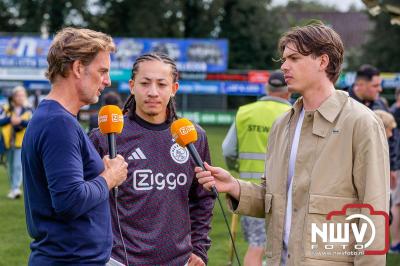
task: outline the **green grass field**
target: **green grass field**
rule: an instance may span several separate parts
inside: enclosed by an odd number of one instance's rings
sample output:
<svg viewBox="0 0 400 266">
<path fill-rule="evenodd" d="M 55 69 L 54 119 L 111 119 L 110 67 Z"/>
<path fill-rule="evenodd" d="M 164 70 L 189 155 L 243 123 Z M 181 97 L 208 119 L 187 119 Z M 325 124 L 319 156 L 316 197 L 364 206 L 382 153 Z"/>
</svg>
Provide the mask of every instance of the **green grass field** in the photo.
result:
<svg viewBox="0 0 400 266">
<path fill-rule="evenodd" d="M 8 179 L 4 168 L 0 166 L 0 259 L 0 266 L 14 266 L 27 265 L 27 261 L 29 254 L 29 244 L 30 240 L 26 229 L 23 199 L 15 200 L 10 200 L 5 197 L 8 191 Z M 223 266 L 228 265 L 229 249 L 229 242 L 228 233 L 218 204 L 216 203 L 214 210 L 214 216 L 212 224 L 212 230 L 210 236 L 212 240 L 212 246 L 209 252 L 209 266 Z M 219 166 L 226 167 L 222 157 L 221 146 L 222 141 L 227 131 L 228 127 L 205 127 L 207 133 L 212 156 L 213 164 Z M 242 259 L 247 247 L 243 240 L 241 231 L 239 226 L 236 236 L 236 245 L 238 249 L 240 258 Z M 388 254 L 388 266 L 400 265 L 400 255 L 396 255 Z M 229 223 L 231 220 L 231 214 L 227 213 Z M 220 197 L 225 203 L 223 194 Z M 226 211 L 226 205 L 223 206 Z M 237 266 L 237 263 L 232 264 Z"/>
</svg>

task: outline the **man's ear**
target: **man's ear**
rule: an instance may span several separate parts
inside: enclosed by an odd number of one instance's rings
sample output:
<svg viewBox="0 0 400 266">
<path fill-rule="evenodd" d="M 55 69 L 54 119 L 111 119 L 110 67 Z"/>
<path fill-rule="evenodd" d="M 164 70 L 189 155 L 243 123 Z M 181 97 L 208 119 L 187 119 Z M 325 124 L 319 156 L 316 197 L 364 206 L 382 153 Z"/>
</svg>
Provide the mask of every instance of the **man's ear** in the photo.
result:
<svg viewBox="0 0 400 266">
<path fill-rule="evenodd" d="M 81 62 L 82 61 L 76 60 L 72 63 L 71 70 L 72 70 L 72 74 L 77 78 L 80 78 L 83 72 L 83 67 L 84 67 Z"/>
<path fill-rule="evenodd" d="M 134 80 L 132 79 L 130 79 L 129 82 L 130 93 L 133 95 L 134 95 Z"/>
<path fill-rule="evenodd" d="M 177 82 L 176 81 L 173 85 L 172 92 L 172 96 L 171 94 L 172 97 L 175 96 L 179 87 L 179 83 Z"/>
<path fill-rule="evenodd" d="M 321 71 L 325 71 L 326 70 L 328 66 L 330 61 L 329 60 L 329 56 L 326 54 L 322 54 L 320 57 L 320 69 Z"/>
</svg>

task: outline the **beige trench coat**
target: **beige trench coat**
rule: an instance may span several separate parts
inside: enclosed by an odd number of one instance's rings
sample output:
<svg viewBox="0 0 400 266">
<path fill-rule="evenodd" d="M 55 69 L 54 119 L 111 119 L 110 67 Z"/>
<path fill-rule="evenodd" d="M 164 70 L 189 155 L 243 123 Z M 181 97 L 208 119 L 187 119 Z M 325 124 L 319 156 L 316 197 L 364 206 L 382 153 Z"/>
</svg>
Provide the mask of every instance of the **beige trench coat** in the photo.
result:
<svg viewBox="0 0 400 266">
<path fill-rule="evenodd" d="M 287 265 L 385 265 L 386 255 L 351 255 L 340 251 L 354 250 L 355 238 L 350 235 L 350 243 L 344 247 L 335 243 L 334 251 L 340 253 L 317 253 L 314 251 L 328 251 L 322 239 L 318 238 L 317 249 L 311 247 L 311 223 L 315 223 L 321 228 L 329 212 L 342 209 L 346 203 L 369 203 L 377 210 L 388 212 L 389 198 L 389 163 L 388 146 L 382 122 L 366 107 L 350 98 L 346 92 L 336 91 L 315 111 L 306 111 L 303 123 L 293 177 L 291 226 L 288 249 Z M 267 241 L 266 252 L 268 265 L 279 265 L 281 261 L 287 196 L 287 187 L 288 165 L 292 139 L 302 105 L 301 97 L 290 111 L 277 120 L 270 133 L 266 163 L 266 179 L 262 186 L 240 181 L 240 198 L 238 204 L 228 197 L 228 206 L 236 213 L 258 217 L 266 217 Z M 346 214 L 361 213 L 369 216 L 376 227 L 376 236 L 372 244 L 368 249 L 384 250 L 385 238 L 385 221 L 382 216 L 370 215 L 368 209 L 348 209 Z M 333 222 L 345 222 L 345 216 L 333 216 Z M 372 234 L 368 230 L 365 239 Z M 357 218 L 354 222 L 360 223 Z"/>
</svg>

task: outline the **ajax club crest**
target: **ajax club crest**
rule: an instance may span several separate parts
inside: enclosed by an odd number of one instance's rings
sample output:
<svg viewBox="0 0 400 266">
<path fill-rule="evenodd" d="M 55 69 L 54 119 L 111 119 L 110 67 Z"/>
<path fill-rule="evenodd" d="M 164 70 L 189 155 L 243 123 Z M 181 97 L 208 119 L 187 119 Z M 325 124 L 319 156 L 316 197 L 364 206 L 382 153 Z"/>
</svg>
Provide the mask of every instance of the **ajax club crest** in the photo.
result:
<svg viewBox="0 0 400 266">
<path fill-rule="evenodd" d="M 185 163 L 187 162 L 189 157 L 189 153 L 187 149 L 180 146 L 179 144 L 175 143 L 171 146 L 170 153 L 172 158 L 176 163 L 181 164 Z"/>
</svg>

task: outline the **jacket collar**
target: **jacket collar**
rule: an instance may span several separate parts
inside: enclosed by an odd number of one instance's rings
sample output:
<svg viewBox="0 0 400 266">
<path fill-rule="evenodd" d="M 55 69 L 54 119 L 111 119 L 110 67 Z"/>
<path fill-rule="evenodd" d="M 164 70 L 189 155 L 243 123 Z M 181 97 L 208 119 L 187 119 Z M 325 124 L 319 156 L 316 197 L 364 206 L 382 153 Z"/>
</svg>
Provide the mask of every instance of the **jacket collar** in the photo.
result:
<svg viewBox="0 0 400 266">
<path fill-rule="evenodd" d="M 347 100 L 349 96 L 347 92 L 342 91 L 338 90 L 334 90 L 336 91 L 326 100 L 325 100 L 317 110 L 325 119 L 331 123 L 333 123 L 340 112 L 341 111 L 344 104 Z"/>
<path fill-rule="evenodd" d="M 329 132 L 329 130 L 342 109 L 344 104 L 347 100 L 349 96 L 348 93 L 340 90 L 335 90 L 335 92 L 322 103 L 320 107 L 314 112 L 313 133 L 321 137 L 326 137 Z M 295 103 L 292 109 L 291 118 L 295 115 L 297 116 L 301 111 L 303 107 L 303 97 L 300 97 Z"/>
<path fill-rule="evenodd" d="M 318 107 L 316 111 L 323 117 L 328 121 L 332 124 L 340 112 L 344 103 L 345 103 L 349 96 L 348 93 L 340 90 L 335 90 L 335 92 L 330 96 L 322 103 L 320 107 Z M 292 108 L 292 116 L 295 112 L 296 114 L 300 113 L 303 107 L 303 97 L 300 97 L 294 104 Z"/>
</svg>

